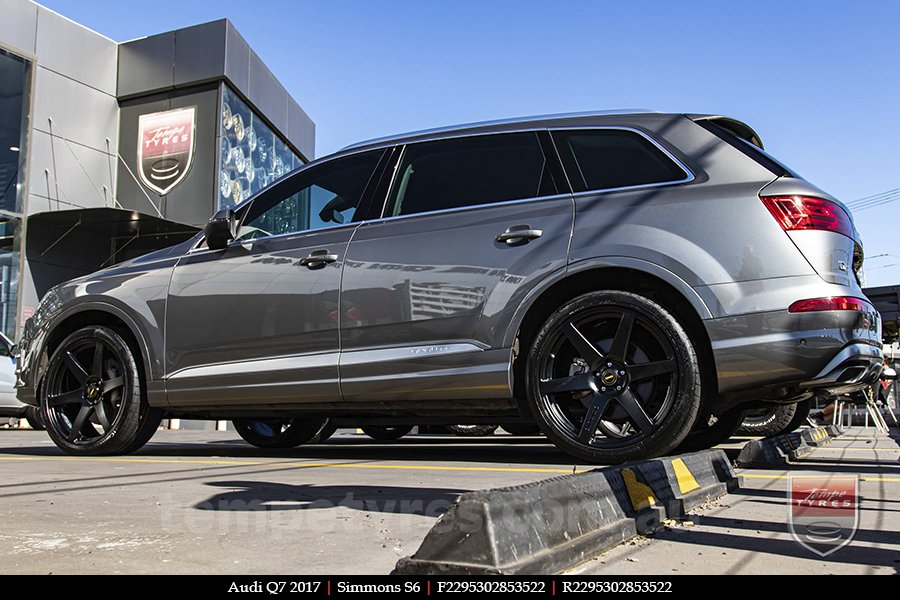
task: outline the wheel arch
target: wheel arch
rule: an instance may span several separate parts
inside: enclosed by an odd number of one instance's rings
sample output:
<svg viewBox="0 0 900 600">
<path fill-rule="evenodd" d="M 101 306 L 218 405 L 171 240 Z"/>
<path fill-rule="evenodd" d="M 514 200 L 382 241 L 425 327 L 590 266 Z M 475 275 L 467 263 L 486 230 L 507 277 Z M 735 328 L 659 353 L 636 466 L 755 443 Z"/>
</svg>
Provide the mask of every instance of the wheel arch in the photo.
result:
<svg viewBox="0 0 900 600">
<path fill-rule="evenodd" d="M 713 317 L 708 307 L 694 290 L 674 273 L 652 263 L 625 257 L 615 257 L 599 261 L 583 261 L 570 265 L 565 272 L 531 294 L 521 306 L 508 331 L 509 345 L 514 348 L 511 374 L 513 395 L 523 416 L 530 416 L 525 390 L 525 361 L 531 341 L 547 318 L 564 303 L 584 293 L 606 290 L 638 293 L 656 302 L 671 312 L 683 326 L 694 343 L 700 359 L 704 404 L 718 393 L 718 385 L 711 343 L 702 321 Z"/>
<path fill-rule="evenodd" d="M 61 342 L 72 333 L 84 327 L 95 325 L 105 325 L 122 334 L 135 350 L 139 368 L 144 376 L 148 395 L 153 387 L 148 384 L 153 377 L 151 366 L 153 364 L 146 338 L 137 325 L 124 311 L 111 304 L 91 302 L 78 305 L 59 315 L 50 327 L 39 355 L 41 359 L 39 372 L 42 379 L 48 361 Z M 151 404 L 161 404 L 155 398 L 150 398 Z M 36 387 L 41 384 L 38 380 Z"/>
</svg>

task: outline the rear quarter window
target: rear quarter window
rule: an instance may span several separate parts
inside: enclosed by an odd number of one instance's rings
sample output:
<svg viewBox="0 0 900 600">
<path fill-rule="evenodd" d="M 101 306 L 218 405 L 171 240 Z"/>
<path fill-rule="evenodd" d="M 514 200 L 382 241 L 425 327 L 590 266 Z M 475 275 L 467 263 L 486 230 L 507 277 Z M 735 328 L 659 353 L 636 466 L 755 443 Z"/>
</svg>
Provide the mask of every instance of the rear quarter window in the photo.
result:
<svg viewBox="0 0 900 600">
<path fill-rule="evenodd" d="M 610 189 L 688 180 L 689 174 L 658 147 L 640 134 L 628 130 L 605 129 L 595 130 L 556 131 L 552 134 L 574 192 Z"/>
</svg>

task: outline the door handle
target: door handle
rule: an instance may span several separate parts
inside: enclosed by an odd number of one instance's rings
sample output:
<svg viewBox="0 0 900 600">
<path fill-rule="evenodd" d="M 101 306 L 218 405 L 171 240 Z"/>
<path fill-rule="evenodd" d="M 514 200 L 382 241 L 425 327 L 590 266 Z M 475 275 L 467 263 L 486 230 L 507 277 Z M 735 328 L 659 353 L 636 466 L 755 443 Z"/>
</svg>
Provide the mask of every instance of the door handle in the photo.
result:
<svg viewBox="0 0 900 600">
<path fill-rule="evenodd" d="M 528 225 L 516 225 L 510 227 L 504 232 L 495 237 L 497 242 L 501 242 L 512 245 L 522 241 L 527 241 L 541 237 L 544 232 L 540 229 L 534 229 Z"/>
<path fill-rule="evenodd" d="M 338 260 L 338 255 L 331 253 L 327 250 L 316 250 L 300 260 L 299 263 L 302 266 L 306 266 L 312 268 L 322 265 L 335 262 Z"/>
</svg>

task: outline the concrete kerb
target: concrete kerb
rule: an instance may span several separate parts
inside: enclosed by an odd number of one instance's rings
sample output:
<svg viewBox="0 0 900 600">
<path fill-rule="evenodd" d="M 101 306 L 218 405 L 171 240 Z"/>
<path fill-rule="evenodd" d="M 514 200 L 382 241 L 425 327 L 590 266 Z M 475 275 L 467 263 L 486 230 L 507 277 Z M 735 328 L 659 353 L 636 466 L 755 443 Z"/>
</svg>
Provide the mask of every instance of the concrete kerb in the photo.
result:
<svg viewBox="0 0 900 600">
<path fill-rule="evenodd" d="M 463 493 L 431 529 L 414 555 L 400 559 L 394 569 L 396 574 L 529 574 L 556 573 L 580 563 L 637 535 L 657 529 L 665 518 L 679 518 L 692 508 L 724 495 L 741 485 L 723 450 L 707 450 L 702 452 L 638 462 L 549 479 L 514 487 Z"/>
<path fill-rule="evenodd" d="M 745 467 L 763 468 L 780 467 L 810 454 L 815 447 L 824 446 L 843 433 L 840 429 L 832 425 L 825 427 L 810 428 L 773 437 L 750 441 L 742 448 L 735 462 L 738 466 Z"/>
</svg>

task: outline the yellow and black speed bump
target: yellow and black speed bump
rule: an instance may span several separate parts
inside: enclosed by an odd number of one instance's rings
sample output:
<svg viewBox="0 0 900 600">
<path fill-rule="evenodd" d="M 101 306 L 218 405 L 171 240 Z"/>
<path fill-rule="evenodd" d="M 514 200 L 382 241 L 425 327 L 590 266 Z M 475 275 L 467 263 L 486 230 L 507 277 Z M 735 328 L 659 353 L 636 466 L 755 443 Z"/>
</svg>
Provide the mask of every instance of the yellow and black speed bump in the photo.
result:
<svg viewBox="0 0 900 600">
<path fill-rule="evenodd" d="M 697 505 L 724 495 L 741 485 L 723 450 L 706 451 L 604 468 L 513 487 L 464 493 L 434 525 L 415 554 L 397 561 L 395 574 L 526 574 L 556 573 L 584 561 L 637 535 L 656 529 L 664 518 L 678 518 Z"/>
<path fill-rule="evenodd" d="M 735 462 L 738 466 L 755 468 L 782 467 L 811 453 L 815 447 L 826 445 L 833 439 L 843 434 L 841 430 L 833 426 L 803 429 L 798 431 L 748 442 L 741 450 Z"/>
</svg>

